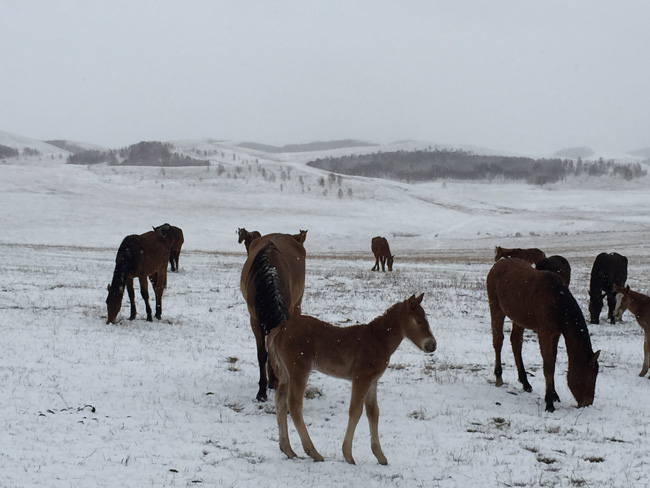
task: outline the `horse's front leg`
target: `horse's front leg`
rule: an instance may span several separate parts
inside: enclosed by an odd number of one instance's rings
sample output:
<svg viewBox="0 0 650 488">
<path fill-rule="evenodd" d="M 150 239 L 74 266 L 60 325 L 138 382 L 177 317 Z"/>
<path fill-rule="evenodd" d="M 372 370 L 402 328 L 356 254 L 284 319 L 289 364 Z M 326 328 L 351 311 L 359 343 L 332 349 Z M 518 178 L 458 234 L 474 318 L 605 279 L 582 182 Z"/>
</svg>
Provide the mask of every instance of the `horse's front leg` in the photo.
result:
<svg viewBox="0 0 650 488">
<path fill-rule="evenodd" d="M 352 383 L 351 396 L 349 411 L 349 419 L 343 442 L 342 449 L 345 460 L 350 464 L 356 464 L 352 455 L 352 446 L 354 433 L 363 410 L 363 405 L 371 383 L 370 379 L 357 377 L 353 379 Z"/>
<path fill-rule="evenodd" d="M 316 450 L 307 430 L 303 416 L 303 398 L 310 370 L 307 365 L 294 363 L 290 366 L 285 363 L 289 370 L 288 377 L 288 409 L 300 438 L 304 450 L 314 461 L 319 462 L 324 460 L 323 456 Z"/>
<path fill-rule="evenodd" d="M 379 438 L 378 427 L 379 410 L 377 402 L 377 381 L 374 381 L 370 386 L 365 398 L 365 403 L 366 413 L 369 423 L 369 427 L 371 442 L 371 449 L 380 464 L 384 465 L 388 464 L 387 459 L 382 450 Z"/>
<path fill-rule="evenodd" d="M 638 376 L 642 377 L 645 376 L 648 371 L 650 367 L 650 339 L 649 335 L 650 331 L 650 327 L 644 329 L 644 357 L 642 369 Z"/>
<path fill-rule="evenodd" d="M 381 264 L 382 272 L 385 272 L 385 268 L 386 258 L 385 256 L 382 256 L 380 259 Z"/>
<path fill-rule="evenodd" d="M 524 329 L 513 322 L 510 338 L 513 354 L 517 369 L 519 382 L 522 384 L 524 391 L 531 392 L 532 388 L 527 378 L 527 374 L 524 365 L 522 355 L 522 349 Z"/>
<path fill-rule="evenodd" d="M 373 265 L 372 271 L 379 271 L 379 258 L 378 256 L 374 256 L 376 257 L 376 261 L 374 267 Z"/>
<path fill-rule="evenodd" d="M 616 295 L 617 294 L 612 291 L 610 291 L 606 294 L 608 307 L 608 320 L 609 318 L 611 324 L 615 324 L 615 319 L 614 312 L 616 305 Z"/>
<path fill-rule="evenodd" d="M 550 412 L 554 412 L 555 408 L 553 404 L 555 401 L 560 402 L 560 399 L 555 390 L 554 383 L 554 375 L 558 344 L 560 335 L 538 334 L 541 354 L 543 359 L 543 369 L 545 378 L 546 386 L 545 400 L 546 406 L 546 411 Z"/>
<path fill-rule="evenodd" d="M 145 303 L 147 316 L 147 321 L 152 321 L 152 311 L 149 302 L 148 281 L 146 276 L 140 276 L 139 279 L 141 295 Z"/>
<path fill-rule="evenodd" d="M 127 290 L 129 298 L 130 304 L 130 315 L 129 320 L 134 320 L 136 316 L 137 311 L 136 313 L 135 293 L 134 289 L 133 278 L 128 278 L 126 281 Z"/>
</svg>

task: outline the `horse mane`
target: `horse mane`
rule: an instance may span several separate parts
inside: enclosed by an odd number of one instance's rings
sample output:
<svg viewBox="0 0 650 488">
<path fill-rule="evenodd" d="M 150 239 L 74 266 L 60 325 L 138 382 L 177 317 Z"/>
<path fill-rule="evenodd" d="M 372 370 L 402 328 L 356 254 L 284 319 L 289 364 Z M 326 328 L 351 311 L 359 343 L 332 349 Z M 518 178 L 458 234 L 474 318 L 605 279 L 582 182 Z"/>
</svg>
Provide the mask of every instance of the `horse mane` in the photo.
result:
<svg viewBox="0 0 650 488">
<path fill-rule="evenodd" d="M 575 333 L 580 340 L 589 344 L 589 348 L 591 351 L 591 342 L 587 324 L 581 309 L 577 301 L 566 285 L 562 281 L 560 277 L 555 273 L 549 271 L 550 275 L 554 278 L 552 282 L 554 294 L 557 301 L 557 305 L 556 309 L 560 318 L 560 322 L 565 325 L 565 332 Z"/>
<path fill-rule="evenodd" d="M 270 241 L 257 253 L 251 264 L 250 273 L 253 277 L 255 282 L 255 306 L 259 324 L 264 336 L 268 335 L 271 330 L 289 318 L 289 315 L 285 301 L 280 291 L 280 286 L 276 268 L 269 261 L 268 253 L 273 252 L 278 252 L 277 247 Z"/>
<path fill-rule="evenodd" d="M 119 287 L 123 287 L 126 282 L 128 272 L 136 268 L 140 257 L 138 250 L 136 235 L 131 235 L 124 238 L 118 250 L 116 257 L 116 264 L 111 285 L 111 290 L 116 294 Z"/>
</svg>

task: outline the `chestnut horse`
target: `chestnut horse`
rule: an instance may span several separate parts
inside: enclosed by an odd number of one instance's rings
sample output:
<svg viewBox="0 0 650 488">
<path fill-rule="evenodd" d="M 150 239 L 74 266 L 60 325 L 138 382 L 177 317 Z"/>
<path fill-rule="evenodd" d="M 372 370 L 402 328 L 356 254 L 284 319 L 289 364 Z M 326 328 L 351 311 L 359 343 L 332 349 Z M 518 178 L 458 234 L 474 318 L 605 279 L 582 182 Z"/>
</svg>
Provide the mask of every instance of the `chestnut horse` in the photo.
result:
<svg viewBox="0 0 650 488">
<path fill-rule="evenodd" d="M 554 272 L 559 275 L 565 285 L 569 288 L 571 276 L 571 268 L 569 262 L 563 257 L 559 255 L 553 255 L 537 262 L 535 266 L 536 270 L 545 270 Z"/>
<path fill-rule="evenodd" d="M 267 377 L 266 373 L 268 358 L 265 342 L 266 337 L 272 329 L 287 319 L 301 315 L 301 301 L 303 296 L 305 279 L 305 249 L 292 235 L 275 233 L 256 238 L 251 244 L 248 256 L 242 270 L 240 288 L 250 315 L 250 322 L 256 341 L 260 374 L 259 389 L 255 399 L 259 401 L 267 401 Z M 275 378 L 272 368 L 269 367 L 268 385 L 273 388 Z"/>
<path fill-rule="evenodd" d="M 431 353 L 436 350 L 436 342 L 421 304 L 424 295 L 420 295 L 395 304 L 382 315 L 368 324 L 345 327 L 337 327 L 309 316 L 295 316 L 271 331 L 268 340 L 269 355 L 278 377 L 278 384 L 275 396 L 276 415 L 279 431 L 279 448 L 290 458 L 297 457 L 291 447 L 288 435 L 287 408 L 291 415 L 305 451 L 315 462 L 323 460 L 310 439 L 303 417 L 303 396 L 308 378 L 313 368 L 323 373 L 352 381 L 352 390 L 348 423 L 342 447 L 345 460 L 353 465 L 352 445 L 355 429 L 365 406 L 370 428 L 371 449 L 380 464 L 388 464 L 381 448 L 378 431 L 377 382 L 387 368 L 391 356 L 405 336 L 424 352 Z"/>
<path fill-rule="evenodd" d="M 641 293 L 630 290 L 630 286 L 620 287 L 614 283 L 613 288 L 616 294 L 616 305 L 614 314 L 619 321 L 624 311 L 629 310 L 635 317 L 637 322 L 644 332 L 644 356 L 642 369 L 638 376 L 644 377 L 650 367 L 650 297 Z"/>
<path fill-rule="evenodd" d="M 600 253 L 596 258 L 592 267 L 589 288 L 589 301 L 590 323 L 595 324 L 599 324 L 599 319 L 603 306 L 603 298 L 607 297 L 608 311 L 608 318 L 613 325 L 616 320 L 614 312 L 616 304 L 616 295 L 613 286 L 615 284 L 622 288 L 625 284 L 627 279 L 627 274 L 628 258 L 617 253 L 614 252 L 610 253 Z"/>
<path fill-rule="evenodd" d="M 162 312 L 162 297 L 167 281 L 167 265 L 170 249 L 166 230 L 162 228 L 160 232 L 152 231 L 139 235 L 130 235 L 124 238 L 117 252 L 115 268 L 112 281 L 108 286 L 108 296 L 106 300 L 108 314 L 107 323 L 114 323 L 120 310 L 125 286 L 127 287 L 131 308 L 129 320 L 133 320 L 136 316 L 135 296 L 133 283 L 134 277 L 139 279 L 141 295 L 145 303 L 148 321 L 152 321 L 152 312 L 149 302 L 148 284 L 147 279 L 151 280 L 156 300 L 156 310 L 155 317 L 160 320 Z"/>
<path fill-rule="evenodd" d="M 178 227 L 166 223 L 158 227 L 154 227 L 154 231 L 161 233 L 165 232 L 167 234 L 170 245 L 169 261 L 172 272 L 179 272 L 179 258 L 184 240 L 183 231 Z"/>
<path fill-rule="evenodd" d="M 533 269 L 527 261 L 514 258 L 496 261 L 487 276 L 487 289 L 495 354 L 495 386 L 503 385 L 502 375 L 501 352 L 504 336 L 503 331 L 504 321 L 507 316 L 513 321 L 510 338 L 519 379 L 525 391 L 530 392 L 532 388 L 528 381 L 522 358 L 522 347 L 524 328 L 537 332 L 542 358 L 546 387 L 545 399 L 547 412 L 555 411 L 553 401 L 560 401 L 554 387 L 554 375 L 557 350 L 560 335 L 564 336 L 568 358 L 568 369 L 567 378 L 568 386 L 580 407 L 591 405 L 594 399 L 596 379 L 598 372 L 598 359 L 600 351 L 593 352 L 587 326 L 579 305 L 556 273 Z"/>
<path fill-rule="evenodd" d="M 238 228 L 238 242 L 240 245 L 243 241 L 248 254 L 249 248 L 253 240 L 261 237 L 260 232 L 256 231 L 249 232 L 244 228 Z"/>
<path fill-rule="evenodd" d="M 372 269 L 372 271 L 379 271 L 379 266 L 381 262 L 382 271 L 385 271 L 385 267 L 388 266 L 388 271 L 392 271 L 392 268 L 394 259 L 394 255 L 391 255 L 390 247 L 386 238 L 380 236 L 372 237 L 371 248 L 376 260 L 375 264 Z"/>
<path fill-rule="evenodd" d="M 539 261 L 546 258 L 545 253 L 539 249 L 535 248 L 503 248 L 496 245 L 494 260 L 495 262 L 502 258 L 513 258 L 522 259 L 528 262 L 532 265 L 535 265 Z"/>
<path fill-rule="evenodd" d="M 306 238 L 308 230 L 304 230 L 300 229 L 298 234 L 294 234 L 291 236 L 303 245 L 306 240 Z"/>
</svg>

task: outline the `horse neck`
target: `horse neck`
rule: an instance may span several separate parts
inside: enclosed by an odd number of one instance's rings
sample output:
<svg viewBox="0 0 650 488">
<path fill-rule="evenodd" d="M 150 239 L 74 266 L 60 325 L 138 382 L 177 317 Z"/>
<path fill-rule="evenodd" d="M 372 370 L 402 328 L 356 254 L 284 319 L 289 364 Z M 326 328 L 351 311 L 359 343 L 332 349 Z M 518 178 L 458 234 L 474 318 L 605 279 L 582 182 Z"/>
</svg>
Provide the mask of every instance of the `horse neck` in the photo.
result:
<svg viewBox="0 0 650 488">
<path fill-rule="evenodd" d="M 636 316 L 642 312 L 644 308 L 650 305 L 650 297 L 635 291 L 630 290 L 628 293 L 629 300 L 627 309 Z"/>
<path fill-rule="evenodd" d="M 122 287 L 125 285 L 128 273 L 130 270 L 130 261 L 124 256 L 122 255 L 117 258 L 111 286 L 112 289 L 118 289 L 114 287 Z"/>
<path fill-rule="evenodd" d="M 564 336 L 570 368 L 574 365 L 583 364 L 587 364 L 593 355 L 593 351 L 587 326 L 583 316 L 580 313 L 580 317 L 576 317 L 573 321 L 569 316 L 561 334 Z"/>
<path fill-rule="evenodd" d="M 404 333 L 402 323 L 403 319 L 400 317 L 402 304 L 400 303 L 392 307 L 383 314 L 367 324 L 367 331 L 385 345 L 389 356 L 399 347 L 404 337 Z"/>
</svg>

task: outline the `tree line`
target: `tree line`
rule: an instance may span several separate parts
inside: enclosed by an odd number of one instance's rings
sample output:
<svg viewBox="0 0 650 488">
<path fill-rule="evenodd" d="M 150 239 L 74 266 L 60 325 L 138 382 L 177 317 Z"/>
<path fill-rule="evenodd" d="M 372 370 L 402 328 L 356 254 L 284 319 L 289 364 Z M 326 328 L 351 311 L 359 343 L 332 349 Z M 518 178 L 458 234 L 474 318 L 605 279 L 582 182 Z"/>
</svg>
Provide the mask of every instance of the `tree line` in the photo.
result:
<svg viewBox="0 0 650 488">
<path fill-rule="evenodd" d="M 121 149 L 104 151 L 96 150 L 88 150 L 69 155 L 66 163 L 89 165 L 104 163 L 113 166 L 145 166 L 168 167 L 209 166 L 209 161 L 194 158 L 175 152 L 173 144 L 154 141 L 144 141 Z"/>
<path fill-rule="evenodd" d="M 595 177 L 608 175 L 630 180 L 646 175 L 647 172 L 640 163 L 618 163 L 612 160 L 588 161 L 556 158 L 552 159 L 538 159 L 526 157 L 487 155 L 479 155 L 461 150 L 426 149 L 414 151 L 377 152 L 372 154 L 352 155 L 317 159 L 309 162 L 308 166 L 342 174 L 371 177 L 377 177 L 409 182 L 418 182 L 442 179 L 483 180 L 501 179 L 524 181 L 531 184 L 541 185 L 560 181 L 569 176 L 579 176 L 583 175 Z"/>
</svg>

